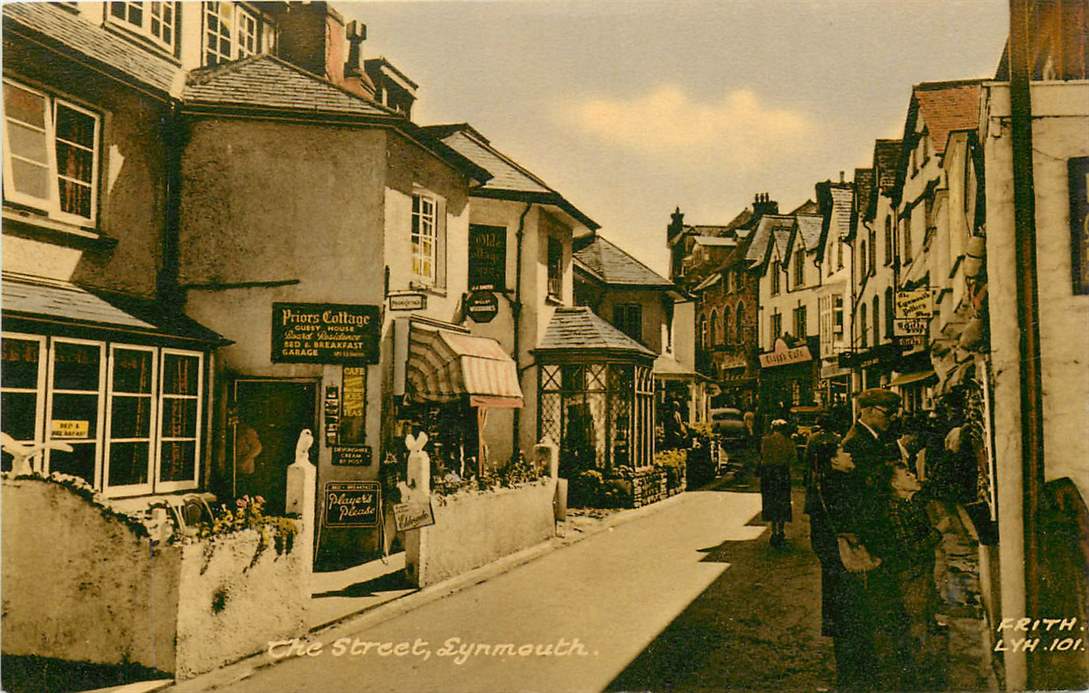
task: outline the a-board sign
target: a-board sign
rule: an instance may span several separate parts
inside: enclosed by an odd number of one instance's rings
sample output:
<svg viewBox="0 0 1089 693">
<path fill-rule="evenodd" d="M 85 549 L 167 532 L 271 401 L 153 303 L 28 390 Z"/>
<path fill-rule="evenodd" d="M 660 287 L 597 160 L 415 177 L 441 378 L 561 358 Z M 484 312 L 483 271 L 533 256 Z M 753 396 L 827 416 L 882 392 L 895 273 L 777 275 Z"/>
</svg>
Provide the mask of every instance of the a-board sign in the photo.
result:
<svg viewBox="0 0 1089 693">
<path fill-rule="evenodd" d="M 380 484 L 375 481 L 339 481 L 325 483 L 323 497 L 323 516 L 325 527 L 333 528 L 340 527 L 377 527 L 380 519 L 381 495 Z"/>
<path fill-rule="evenodd" d="M 394 294 L 388 295 L 388 303 L 390 311 L 402 311 L 423 310 L 427 308 L 427 294 L 416 292 L 409 293 Z"/>
<path fill-rule="evenodd" d="M 352 446 L 350 447 L 334 447 L 332 450 L 332 466 L 369 466 L 372 462 L 372 448 L 369 446 Z"/>
<path fill-rule="evenodd" d="M 465 309 L 468 316 L 474 321 L 480 323 L 486 323 L 495 318 L 498 312 L 498 299 L 495 292 L 486 290 L 475 290 L 466 298 L 465 305 Z"/>
<path fill-rule="evenodd" d="M 425 502 L 408 502 L 395 504 L 393 508 L 394 513 L 395 527 L 397 531 L 402 531 L 435 525 L 433 509 L 429 500 Z"/>
<path fill-rule="evenodd" d="M 301 303 L 274 303 L 272 313 L 271 348 L 272 361 L 278 363 L 378 364 L 380 323 L 379 306 L 369 305 Z"/>
</svg>

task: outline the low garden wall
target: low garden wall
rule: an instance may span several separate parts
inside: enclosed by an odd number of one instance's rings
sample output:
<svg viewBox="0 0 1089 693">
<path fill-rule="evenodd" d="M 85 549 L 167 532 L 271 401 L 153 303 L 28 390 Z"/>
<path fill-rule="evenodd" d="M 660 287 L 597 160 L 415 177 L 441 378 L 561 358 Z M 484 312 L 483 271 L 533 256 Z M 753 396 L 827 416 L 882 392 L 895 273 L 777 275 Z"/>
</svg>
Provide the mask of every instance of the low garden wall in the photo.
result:
<svg viewBox="0 0 1089 693">
<path fill-rule="evenodd" d="M 265 648 L 268 641 L 304 635 L 309 598 L 309 558 L 289 541 L 266 540 L 254 529 L 178 543 L 154 544 L 140 521 L 115 512 L 79 483 L 6 476 L 2 481 L 3 654 L 30 655 L 101 664 L 137 664 L 185 679 Z"/>
<path fill-rule="evenodd" d="M 406 534 L 406 560 L 409 578 L 420 587 L 433 584 L 548 540 L 554 535 L 554 521 L 553 498 L 556 484 L 554 480 L 546 478 L 539 482 L 485 491 L 464 491 L 448 496 L 432 495 L 435 524 Z"/>
</svg>

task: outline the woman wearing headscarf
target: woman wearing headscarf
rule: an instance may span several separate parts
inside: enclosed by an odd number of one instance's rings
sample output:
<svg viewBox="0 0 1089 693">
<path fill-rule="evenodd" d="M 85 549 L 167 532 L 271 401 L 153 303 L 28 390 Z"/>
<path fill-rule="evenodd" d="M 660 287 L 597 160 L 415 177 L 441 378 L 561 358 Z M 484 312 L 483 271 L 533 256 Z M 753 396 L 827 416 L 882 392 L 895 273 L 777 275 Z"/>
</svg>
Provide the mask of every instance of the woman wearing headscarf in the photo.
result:
<svg viewBox="0 0 1089 693">
<path fill-rule="evenodd" d="M 773 547 L 781 546 L 785 539 L 785 526 L 792 518 L 790 469 L 797 461 L 797 450 L 787 434 L 788 425 L 785 420 L 777 419 L 772 422 L 772 431 L 763 437 L 761 444 L 761 456 L 759 469 L 762 506 L 762 519 L 769 522 L 772 531 L 770 540 Z"/>
</svg>

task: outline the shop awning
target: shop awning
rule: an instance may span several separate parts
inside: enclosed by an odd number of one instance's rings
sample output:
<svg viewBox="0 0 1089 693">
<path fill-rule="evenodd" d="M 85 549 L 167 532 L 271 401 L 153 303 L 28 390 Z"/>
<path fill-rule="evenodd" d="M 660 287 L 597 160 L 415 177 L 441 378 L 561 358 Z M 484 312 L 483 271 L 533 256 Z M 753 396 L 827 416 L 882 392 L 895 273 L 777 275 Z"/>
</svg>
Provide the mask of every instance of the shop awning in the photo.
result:
<svg viewBox="0 0 1089 693">
<path fill-rule="evenodd" d="M 934 377 L 935 373 L 933 369 L 903 373 L 892 379 L 889 386 L 901 386 L 926 380 Z"/>
<path fill-rule="evenodd" d="M 97 289 L 81 287 L 67 282 L 41 280 L 5 274 L 3 278 L 2 310 L 6 330 L 78 336 L 84 333 L 100 338 L 104 335 L 124 333 L 126 340 L 139 339 L 152 342 L 189 342 L 203 345 L 222 346 L 233 342 L 180 312 L 166 308 L 161 303 L 148 299 Z"/>
<path fill-rule="evenodd" d="M 408 394 L 413 401 L 424 403 L 445 403 L 459 401 L 467 396 L 470 406 L 493 408 L 519 408 L 523 406 L 523 396 L 520 387 L 515 363 L 495 340 L 436 329 L 428 329 L 414 326 L 410 335 L 407 369 Z"/>
</svg>

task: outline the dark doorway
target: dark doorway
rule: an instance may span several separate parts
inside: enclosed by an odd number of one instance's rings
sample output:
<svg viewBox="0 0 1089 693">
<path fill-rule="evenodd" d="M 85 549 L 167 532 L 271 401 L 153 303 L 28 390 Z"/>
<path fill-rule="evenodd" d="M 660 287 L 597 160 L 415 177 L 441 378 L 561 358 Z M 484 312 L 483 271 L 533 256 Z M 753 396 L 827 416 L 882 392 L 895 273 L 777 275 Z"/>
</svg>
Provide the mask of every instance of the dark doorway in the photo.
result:
<svg viewBox="0 0 1089 693">
<path fill-rule="evenodd" d="M 266 501 L 266 512 L 273 514 L 283 514 L 285 510 L 286 482 L 286 467 L 294 462 L 296 442 L 302 429 L 309 427 L 317 440 L 320 433 L 316 426 L 316 383 L 307 382 L 264 380 L 236 380 L 233 386 L 232 399 L 237 412 L 232 438 L 236 496 L 261 495 Z"/>
</svg>

